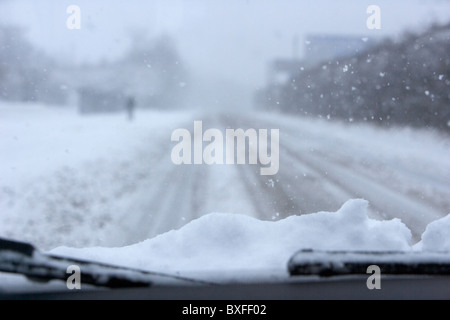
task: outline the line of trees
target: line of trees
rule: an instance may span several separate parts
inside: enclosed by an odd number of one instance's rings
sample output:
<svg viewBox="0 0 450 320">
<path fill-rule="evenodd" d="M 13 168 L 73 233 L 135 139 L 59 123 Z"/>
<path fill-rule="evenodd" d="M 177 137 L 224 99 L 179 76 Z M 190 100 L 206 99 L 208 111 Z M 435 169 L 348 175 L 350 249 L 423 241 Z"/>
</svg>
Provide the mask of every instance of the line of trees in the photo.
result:
<svg viewBox="0 0 450 320">
<path fill-rule="evenodd" d="M 407 34 L 398 42 L 387 39 L 357 55 L 333 61 L 326 61 L 312 68 L 295 71 L 292 76 L 285 84 L 269 86 L 257 94 L 258 102 L 264 108 L 285 112 L 322 117 L 344 119 L 350 121 L 366 121 L 384 125 L 408 125 L 420 127 L 432 127 L 450 131 L 450 24 L 439 26 L 433 26 L 421 34 Z"/>
<path fill-rule="evenodd" d="M 54 62 L 31 46 L 24 36 L 23 30 L 16 27 L 0 25 L 0 99 L 8 101 L 20 101 L 24 102 L 35 101 L 39 101 L 47 103 L 60 103 L 66 100 L 64 91 L 60 87 L 53 79 L 53 73 L 56 67 Z"/>
</svg>

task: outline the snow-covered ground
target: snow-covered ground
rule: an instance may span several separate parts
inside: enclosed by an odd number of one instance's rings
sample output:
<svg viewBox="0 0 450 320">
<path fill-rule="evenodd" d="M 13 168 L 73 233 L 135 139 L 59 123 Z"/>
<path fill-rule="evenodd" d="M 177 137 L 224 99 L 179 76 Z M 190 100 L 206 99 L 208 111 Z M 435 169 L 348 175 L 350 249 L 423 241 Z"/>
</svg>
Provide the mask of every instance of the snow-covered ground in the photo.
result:
<svg viewBox="0 0 450 320">
<path fill-rule="evenodd" d="M 135 230 L 126 230 L 126 220 L 133 220 L 133 213 L 149 212 L 151 204 L 142 209 L 143 201 L 164 187 L 157 184 L 155 177 L 165 173 L 159 170 L 159 163 L 170 163 L 170 132 L 189 118 L 190 114 L 180 113 L 138 112 L 136 121 L 128 122 L 125 114 L 96 115 L 87 117 L 79 116 L 74 109 L 47 108 L 40 105 L 24 105 L 18 104 L 6 105 L 2 103 L 0 107 L 0 235 L 32 241 L 42 248 L 49 248 L 62 244 L 77 246 L 108 245 L 121 244 L 119 230 L 133 234 Z"/>
<path fill-rule="evenodd" d="M 384 129 L 353 123 L 349 125 L 325 120 L 313 120 L 275 114 L 227 114 L 149 111 L 139 111 L 134 122 L 127 121 L 125 114 L 116 114 L 81 117 L 72 109 L 49 108 L 44 106 L 0 103 L 0 236 L 30 241 L 43 250 L 145 269 L 178 272 L 251 269 L 274 270 L 273 274 L 285 275 L 287 259 L 298 249 L 449 250 L 449 219 L 446 215 L 450 213 L 450 137 L 444 134 L 412 129 Z M 172 131 L 178 128 L 192 129 L 194 120 L 202 120 L 204 128 L 280 129 L 280 172 L 275 176 L 261 176 L 256 165 L 173 165 L 170 156 L 174 143 L 170 141 Z"/>
</svg>

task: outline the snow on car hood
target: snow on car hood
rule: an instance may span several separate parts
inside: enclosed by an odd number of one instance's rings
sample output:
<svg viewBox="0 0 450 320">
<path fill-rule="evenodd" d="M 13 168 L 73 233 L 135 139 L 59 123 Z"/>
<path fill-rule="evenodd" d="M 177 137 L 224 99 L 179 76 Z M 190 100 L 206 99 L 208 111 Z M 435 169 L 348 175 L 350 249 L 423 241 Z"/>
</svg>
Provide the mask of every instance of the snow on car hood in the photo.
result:
<svg viewBox="0 0 450 320">
<path fill-rule="evenodd" d="M 50 251 L 55 254 L 77 257 L 149 270 L 180 273 L 193 271 L 200 272 L 220 271 L 229 272 L 251 270 L 257 271 L 272 270 L 273 274 L 287 274 L 286 265 L 290 257 L 300 249 L 309 248 L 319 250 L 373 250 L 377 251 L 394 250 L 421 250 L 450 251 L 450 215 L 430 224 L 425 232 L 421 241 L 412 247 L 411 231 L 398 219 L 380 221 L 369 218 L 367 214 L 368 202 L 362 199 L 348 200 L 337 212 L 320 212 L 312 214 L 290 217 L 277 221 L 262 221 L 245 215 L 213 213 L 194 220 L 178 230 L 174 230 L 145 241 L 130 246 L 119 248 L 106 248 L 96 247 L 83 249 L 60 247 Z"/>
</svg>

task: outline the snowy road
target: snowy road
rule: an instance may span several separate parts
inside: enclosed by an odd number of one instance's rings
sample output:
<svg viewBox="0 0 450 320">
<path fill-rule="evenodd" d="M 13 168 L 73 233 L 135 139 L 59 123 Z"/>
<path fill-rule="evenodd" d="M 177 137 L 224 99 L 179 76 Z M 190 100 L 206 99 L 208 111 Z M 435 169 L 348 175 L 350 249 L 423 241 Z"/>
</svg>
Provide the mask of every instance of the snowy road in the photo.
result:
<svg viewBox="0 0 450 320">
<path fill-rule="evenodd" d="M 260 126 L 280 127 L 283 132 L 280 143 L 280 170 L 274 192 L 267 188 L 262 188 L 267 195 L 262 197 L 268 199 L 270 194 L 276 199 L 280 193 L 284 195 L 282 203 L 271 200 L 263 207 L 269 210 L 268 214 L 274 211 L 291 214 L 306 213 L 321 211 L 335 211 L 348 198 L 364 198 L 370 202 L 370 215 L 374 218 L 385 219 L 400 218 L 412 231 L 416 238 L 421 235 L 428 223 L 446 214 L 449 210 L 450 172 L 448 166 L 449 153 L 436 154 L 436 149 L 428 154 L 427 150 L 417 149 L 420 140 L 409 144 L 405 136 L 401 141 L 395 141 L 395 132 L 380 132 L 362 127 L 345 130 L 339 125 L 293 119 L 288 121 L 280 117 L 274 119 L 258 120 Z"/>
<path fill-rule="evenodd" d="M 90 119 L 49 111 L 43 116 L 24 117 L 4 109 L 8 122 L 1 124 L 0 207 L 2 214 L 1 235 L 30 240 L 44 248 L 50 248 L 61 245 L 78 246 L 120 246 L 132 244 L 180 227 L 194 219 L 212 212 L 242 213 L 264 220 L 278 220 L 290 215 L 306 214 L 321 211 L 336 211 L 350 198 L 363 198 L 369 201 L 371 217 L 379 219 L 400 218 L 412 231 L 416 241 L 427 224 L 450 213 L 450 137 L 438 134 L 407 129 L 398 131 L 353 124 L 349 127 L 324 120 L 312 120 L 272 114 L 243 114 L 141 113 L 135 123 L 127 123 L 120 115 Z M 175 143 L 170 141 L 171 133 L 178 128 L 193 129 L 193 120 L 203 120 L 203 128 L 280 129 L 280 170 L 276 176 L 260 176 L 259 165 L 174 165 L 171 160 L 171 151 Z M 72 157 L 57 156 L 60 150 L 72 150 Z M 36 143 L 47 138 L 46 144 L 37 149 Z"/>
<path fill-rule="evenodd" d="M 246 116 L 217 116 L 203 122 L 214 128 L 257 128 L 279 128 L 281 133 L 280 142 L 280 170 L 276 176 L 260 176 L 259 166 L 241 165 L 232 166 L 235 172 L 233 180 L 224 173 L 222 179 L 233 182 L 241 191 L 237 194 L 232 202 L 240 202 L 242 198 L 247 200 L 245 212 L 263 220 L 276 220 L 290 215 L 312 213 L 320 211 L 335 211 L 347 200 L 353 198 L 363 198 L 370 201 L 370 215 L 374 218 L 385 219 L 400 218 L 412 231 L 417 241 L 427 224 L 447 214 L 450 209 L 450 176 L 448 139 L 442 150 L 437 149 L 429 150 L 423 145 L 426 141 L 414 141 L 414 133 L 406 131 L 402 133 L 376 130 L 372 128 L 356 127 L 346 130 L 341 125 L 273 115 L 258 115 L 250 114 Z M 198 202 L 202 203 L 201 195 Z"/>
</svg>

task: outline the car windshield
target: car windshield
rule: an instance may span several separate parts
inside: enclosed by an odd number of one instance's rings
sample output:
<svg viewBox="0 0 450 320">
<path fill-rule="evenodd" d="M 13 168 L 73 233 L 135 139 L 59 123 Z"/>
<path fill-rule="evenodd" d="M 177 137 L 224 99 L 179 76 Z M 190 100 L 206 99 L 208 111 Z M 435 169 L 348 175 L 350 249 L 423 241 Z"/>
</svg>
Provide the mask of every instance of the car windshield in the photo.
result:
<svg viewBox="0 0 450 320">
<path fill-rule="evenodd" d="M 225 274 L 282 278 L 288 276 L 287 263 L 298 250 L 389 252 L 450 252 L 450 1 L 362 1 L 232 0 L 222 1 L 140 0 L 118 1 L 0 0 L 0 238 L 27 241 L 46 253 L 183 276 L 194 274 L 208 280 L 218 280 Z"/>
</svg>

